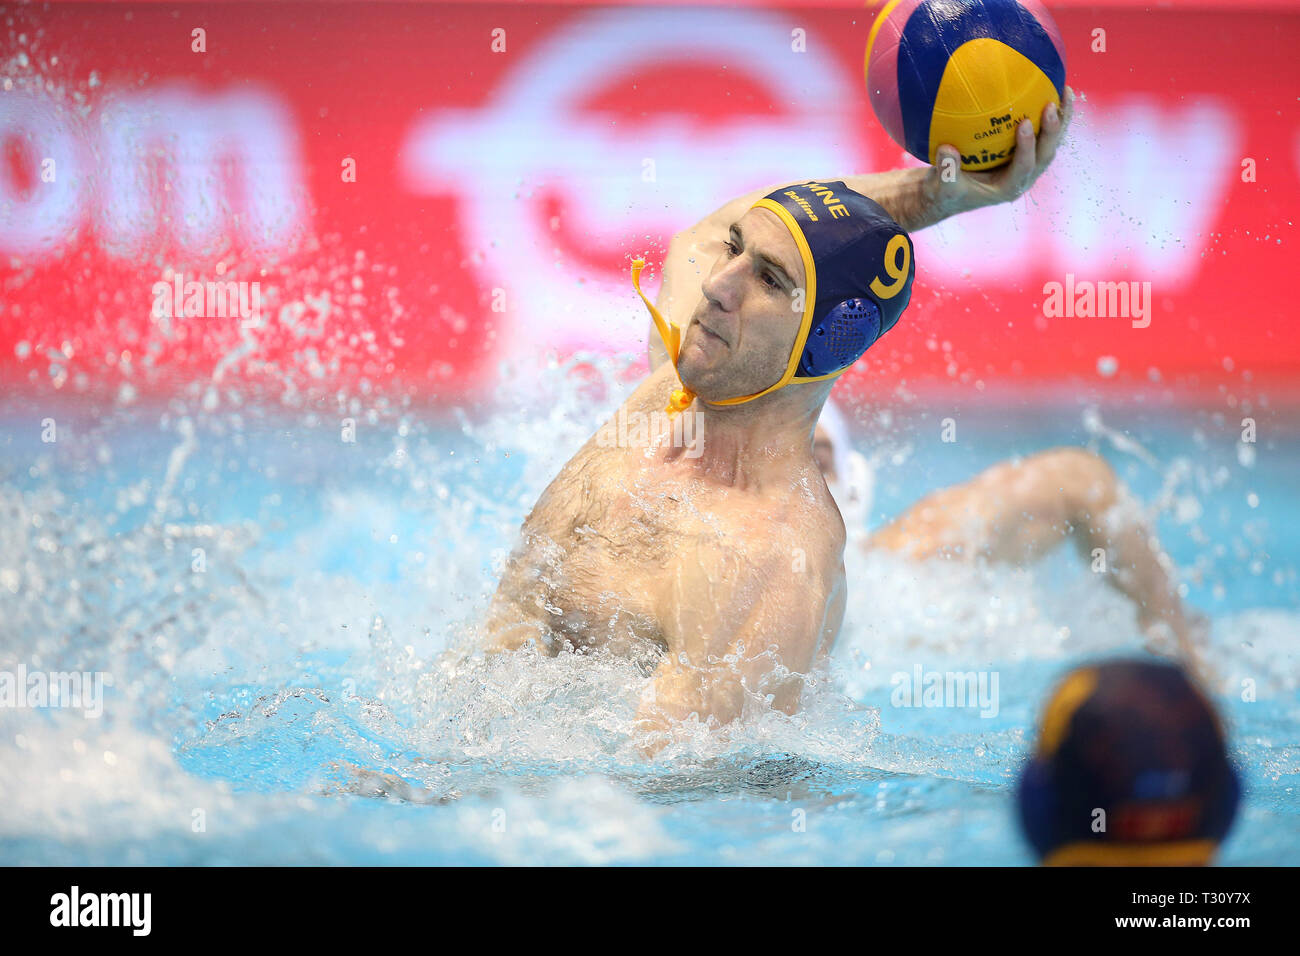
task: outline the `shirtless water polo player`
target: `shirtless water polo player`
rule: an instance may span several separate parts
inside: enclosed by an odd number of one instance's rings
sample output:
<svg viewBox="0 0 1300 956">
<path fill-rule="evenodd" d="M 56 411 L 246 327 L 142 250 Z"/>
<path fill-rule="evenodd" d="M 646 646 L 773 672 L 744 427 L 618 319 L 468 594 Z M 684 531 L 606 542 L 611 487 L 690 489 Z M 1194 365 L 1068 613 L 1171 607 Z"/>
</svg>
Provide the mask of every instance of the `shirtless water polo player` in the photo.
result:
<svg viewBox="0 0 1300 956">
<path fill-rule="evenodd" d="M 487 618 L 489 650 L 510 651 L 532 642 L 544 653 L 597 648 L 643 657 L 654 672 L 638 708 L 639 728 L 658 732 L 691 715 L 725 724 L 739 716 L 748 698 L 794 713 L 806 674 L 832 649 L 845 609 L 845 527 L 812 453 L 812 433 L 836 377 L 897 321 L 908 300 L 915 267 L 908 233 L 967 210 L 1017 198 L 1047 169 L 1068 124 L 1074 96 L 1068 90 L 1063 112 L 1046 108 L 1037 140 L 1029 122 L 1022 123 L 1012 164 L 990 173 L 960 173 L 956 150 L 943 146 L 933 167 L 789 184 L 739 197 L 671 240 L 656 308 L 646 302 L 663 345 L 651 347 L 651 370 L 614 417 L 650 423 L 644 442 L 609 443 L 593 435 L 546 488 L 523 524 L 520 540 L 508 561 Z M 929 509 L 926 527 L 937 541 L 943 515 Z"/>
</svg>

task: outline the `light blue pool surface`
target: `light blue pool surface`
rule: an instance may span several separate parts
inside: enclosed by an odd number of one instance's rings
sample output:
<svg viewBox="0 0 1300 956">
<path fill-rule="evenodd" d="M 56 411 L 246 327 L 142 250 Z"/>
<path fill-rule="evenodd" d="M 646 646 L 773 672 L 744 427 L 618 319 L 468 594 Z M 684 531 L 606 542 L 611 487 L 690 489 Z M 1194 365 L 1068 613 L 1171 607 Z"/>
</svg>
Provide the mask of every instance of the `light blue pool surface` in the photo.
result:
<svg viewBox="0 0 1300 956">
<path fill-rule="evenodd" d="M 0 708 L 0 862 L 24 864 L 456 864 L 535 863 L 766 864 L 1031 864 L 1014 822 L 1013 787 L 1047 690 L 1076 661 L 1141 650 L 1132 610 L 1066 549 L 1031 569 L 965 568 L 849 554 L 850 603 L 831 674 L 812 685 L 798 716 L 753 712 L 724 732 L 702 732 L 647 761 L 638 754 L 630 728 L 644 675 L 631 664 L 597 657 L 471 659 L 453 671 L 438 664 L 446 647 L 468 645 L 497 580 L 494 569 L 538 492 L 613 406 L 616 388 L 592 403 L 570 400 L 542 414 L 513 403 L 439 416 L 413 409 L 358 415 L 356 443 L 341 442 L 339 406 L 289 409 L 272 402 L 180 400 L 126 405 L 10 398 L 0 405 L 0 669 L 111 673 L 98 719 L 73 708 Z M 1193 604 L 1213 620 L 1210 660 L 1247 798 L 1220 862 L 1282 865 L 1300 860 L 1297 626 L 1300 622 L 1300 417 L 1258 406 L 1256 443 L 1242 444 L 1241 408 L 1187 409 L 1037 400 L 939 407 L 916 401 L 860 409 L 858 448 L 878 462 L 874 522 L 896 514 L 927 491 L 966 478 L 1002 458 L 1063 444 L 1086 444 L 1103 453 L 1147 508 Z M 916 668 L 996 673 L 997 710 L 894 707 L 891 676 Z M 957 442 L 940 441 L 940 420 L 957 419 Z M 57 421 L 57 442 L 41 442 L 42 419 Z"/>
</svg>

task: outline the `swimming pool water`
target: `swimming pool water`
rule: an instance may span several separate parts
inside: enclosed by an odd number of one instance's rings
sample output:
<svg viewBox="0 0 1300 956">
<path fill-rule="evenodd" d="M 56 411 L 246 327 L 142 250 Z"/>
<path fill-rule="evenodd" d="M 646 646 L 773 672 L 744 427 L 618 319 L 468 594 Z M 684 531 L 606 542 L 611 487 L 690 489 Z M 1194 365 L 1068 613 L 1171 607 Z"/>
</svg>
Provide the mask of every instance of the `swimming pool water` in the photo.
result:
<svg viewBox="0 0 1300 956">
<path fill-rule="evenodd" d="M 585 403 L 557 368 L 552 384 L 568 397 L 554 407 L 509 401 L 454 414 L 357 408 L 357 442 L 339 440 L 345 406 L 175 399 L 166 404 L 7 399 L 0 426 L 0 669 L 111 673 L 98 719 L 71 708 L 0 708 L 0 862 L 29 864 L 418 863 L 1030 864 L 1015 827 L 1011 791 L 1047 689 L 1075 661 L 1140 650 L 1132 610 L 1065 551 L 1027 570 L 910 564 L 880 555 L 849 554 L 850 601 L 832 672 L 812 684 L 796 717 L 757 711 L 719 732 L 702 729 L 647 762 L 629 732 L 644 674 L 628 662 L 570 655 L 445 662 L 445 648 L 471 645 L 500 561 L 538 492 L 613 406 L 616 386 Z M 1066 400 L 949 407 L 914 400 L 858 409 L 858 446 L 878 463 L 874 520 L 890 517 L 930 489 L 962 479 L 1002 458 L 1064 443 L 1095 446 L 1150 509 L 1194 605 L 1213 619 L 1211 663 L 1248 795 L 1221 862 L 1284 864 L 1300 858 L 1296 567 L 1300 567 L 1300 428 L 1288 412 L 1257 408 L 1259 442 L 1242 445 L 1239 409 L 1180 410 L 1135 402 L 1094 407 Z M 996 673 L 997 709 L 894 707 L 891 677 L 918 668 Z M 957 442 L 939 440 L 944 416 L 958 420 Z M 58 421 L 58 441 L 40 441 L 44 418 Z"/>
</svg>

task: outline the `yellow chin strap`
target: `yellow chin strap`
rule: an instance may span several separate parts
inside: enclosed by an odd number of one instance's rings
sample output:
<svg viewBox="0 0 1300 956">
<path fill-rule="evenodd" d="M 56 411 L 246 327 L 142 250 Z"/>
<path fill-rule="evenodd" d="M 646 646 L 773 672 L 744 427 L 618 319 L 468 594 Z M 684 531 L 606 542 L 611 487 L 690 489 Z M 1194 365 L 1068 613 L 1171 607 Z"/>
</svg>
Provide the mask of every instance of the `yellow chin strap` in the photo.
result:
<svg viewBox="0 0 1300 956">
<path fill-rule="evenodd" d="M 799 250 L 804 265 L 807 287 L 804 307 L 799 328 L 784 374 L 776 383 L 751 395 L 719 400 L 703 400 L 707 405 L 723 406 L 743 404 L 790 384 L 819 381 L 835 377 L 843 373 L 848 368 L 820 376 L 796 376 L 795 372 L 810 330 L 817 297 L 815 265 L 810 247 L 798 223 L 786 208 L 773 200 L 764 198 L 754 203 L 754 208 L 763 208 L 775 213 L 788 228 Z M 666 321 L 640 288 L 639 279 L 645 264 L 645 259 L 635 259 L 632 264 L 631 274 L 634 288 L 648 309 L 674 368 L 677 368 L 682 329 Z M 666 411 L 672 417 L 689 407 L 697 397 L 695 392 L 682 385 L 671 394 Z"/>
<path fill-rule="evenodd" d="M 676 370 L 680 346 L 680 328 L 666 321 L 640 288 L 639 278 L 646 264 L 644 259 L 638 258 L 632 262 L 631 272 L 634 288 L 648 309 L 671 362 Z M 696 397 L 695 393 L 682 385 L 671 394 L 666 411 L 670 418 L 689 407 Z"/>
</svg>

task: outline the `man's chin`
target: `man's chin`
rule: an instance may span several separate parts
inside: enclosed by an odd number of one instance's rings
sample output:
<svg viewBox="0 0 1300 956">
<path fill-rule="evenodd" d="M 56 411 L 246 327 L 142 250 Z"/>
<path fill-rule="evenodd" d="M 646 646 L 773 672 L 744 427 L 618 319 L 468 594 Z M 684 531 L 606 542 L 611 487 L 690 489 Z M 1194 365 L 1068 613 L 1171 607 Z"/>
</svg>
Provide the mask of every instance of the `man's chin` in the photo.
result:
<svg viewBox="0 0 1300 956">
<path fill-rule="evenodd" d="M 678 366 L 678 372 L 683 385 L 704 402 L 720 401 L 739 394 L 733 385 L 727 382 L 724 377 L 717 374 L 717 370 L 693 368 L 684 363 Z"/>
<path fill-rule="evenodd" d="M 713 391 L 719 382 L 715 369 L 692 349 L 684 349 L 677 364 L 677 373 L 684 387 L 698 395 L 703 396 Z"/>
<path fill-rule="evenodd" d="M 755 394 L 764 390 L 765 386 L 748 384 L 729 380 L 712 370 L 695 374 L 679 365 L 678 370 L 683 386 L 695 394 L 697 398 L 706 403 L 716 403 L 742 396 Z M 779 379 L 779 375 L 774 377 L 773 381 Z"/>
</svg>

